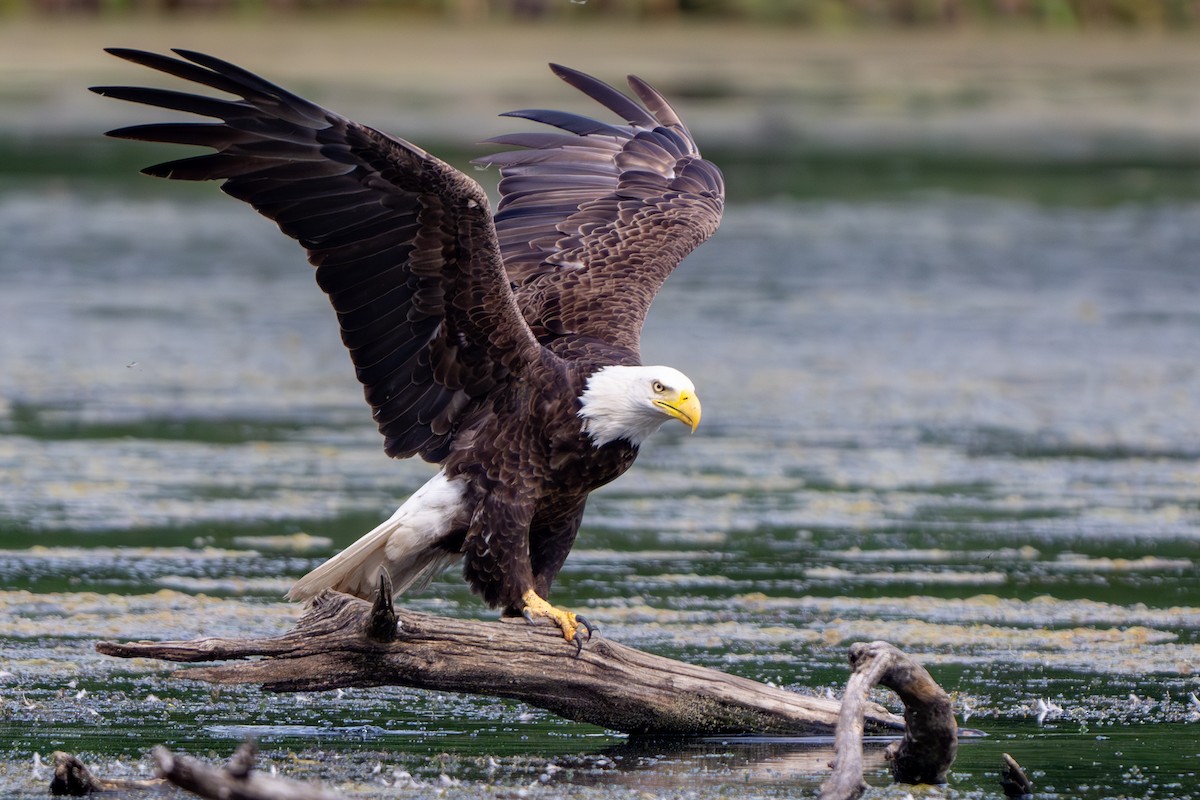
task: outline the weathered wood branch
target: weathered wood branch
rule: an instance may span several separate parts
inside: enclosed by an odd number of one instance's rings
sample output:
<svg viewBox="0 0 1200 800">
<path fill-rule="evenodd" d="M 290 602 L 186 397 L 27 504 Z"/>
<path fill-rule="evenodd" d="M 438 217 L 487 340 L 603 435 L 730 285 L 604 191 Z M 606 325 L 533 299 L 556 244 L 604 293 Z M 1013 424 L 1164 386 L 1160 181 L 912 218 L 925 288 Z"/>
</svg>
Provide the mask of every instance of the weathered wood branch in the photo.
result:
<svg viewBox="0 0 1200 800">
<path fill-rule="evenodd" d="M 1029 779 L 1020 765 L 1009 753 L 1003 753 L 1000 775 L 1001 787 L 1007 798 L 1027 798 L 1032 796 L 1034 788 L 1033 782 Z"/>
<path fill-rule="evenodd" d="M 161 744 L 152 751 L 159 775 L 172 784 L 199 796 L 216 800 L 344 800 L 341 795 L 326 790 L 314 784 L 263 775 L 253 770 L 257 749 L 254 743 L 248 741 L 237 750 L 224 768 L 216 768 L 190 757 L 175 754 Z"/>
<path fill-rule="evenodd" d="M 119 657 L 148 657 L 190 663 L 266 656 L 261 660 L 181 670 L 177 677 L 223 684 L 259 684 L 271 691 L 309 691 L 390 685 L 512 698 L 553 712 L 566 718 L 633 734 L 715 734 L 828 735 L 835 727 L 841 705 L 838 701 L 800 695 L 740 677 L 650 654 L 603 638 L 592 639 L 577 656 L 575 647 L 564 641 L 556 628 L 530 626 L 524 623 L 467 621 L 390 608 L 390 602 L 371 603 L 346 595 L 327 591 L 318 597 L 292 630 L 278 637 L 246 640 L 213 638 L 182 642 L 97 643 L 98 652 Z M 903 730 L 903 720 L 874 703 L 863 706 L 867 726 L 881 732 Z"/>
<path fill-rule="evenodd" d="M 120 792 L 124 795 L 133 790 L 160 789 L 168 783 L 209 800 L 345 800 L 342 795 L 329 791 L 314 783 L 264 775 L 254 771 L 258 745 L 248 739 L 235 752 L 224 767 L 214 767 L 194 758 L 173 753 L 161 744 L 152 751 L 159 777 L 152 780 L 106 780 L 93 776 L 85 764 L 74 755 L 62 752 L 55 752 L 55 775 L 50 788 L 51 795 L 59 796 L 87 796 L 103 792 Z"/>
<path fill-rule="evenodd" d="M 819 800 L 855 800 L 864 792 L 862 739 L 869 692 L 876 683 L 893 690 L 904 703 L 906 727 L 903 739 L 888 748 L 894 779 L 904 783 L 944 783 L 957 751 L 958 731 L 949 697 L 922 666 L 889 643 L 878 641 L 869 644 L 859 643 L 850 646 L 849 658 L 853 671 L 844 696 L 835 738 L 835 756 L 832 773 L 822 785 Z"/>
<path fill-rule="evenodd" d="M 950 697 L 923 667 L 908 655 L 886 642 L 854 645 L 849 651 L 852 665 L 858 660 L 885 659 L 889 664 L 878 682 L 898 695 L 904 705 L 905 733 L 902 739 L 888 747 L 888 755 L 892 762 L 892 773 L 896 781 L 911 784 L 944 784 L 957 754 L 959 732 Z"/>
<path fill-rule="evenodd" d="M 131 790 L 149 789 L 160 787 L 164 782 L 160 779 L 148 780 L 104 779 L 94 776 L 83 762 L 74 755 L 56 750 L 53 754 L 54 764 L 54 774 L 50 786 L 50 794 L 54 796 L 70 796 L 77 797 L 106 792 L 127 792 Z"/>
</svg>

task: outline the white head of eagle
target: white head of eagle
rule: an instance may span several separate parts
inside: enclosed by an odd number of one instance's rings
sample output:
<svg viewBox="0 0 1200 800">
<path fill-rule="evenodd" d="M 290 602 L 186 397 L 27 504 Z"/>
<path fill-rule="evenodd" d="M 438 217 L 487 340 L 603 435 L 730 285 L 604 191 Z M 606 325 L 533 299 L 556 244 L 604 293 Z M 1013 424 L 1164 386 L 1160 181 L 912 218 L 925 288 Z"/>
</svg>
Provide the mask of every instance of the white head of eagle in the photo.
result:
<svg viewBox="0 0 1200 800">
<path fill-rule="evenodd" d="M 693 382 L 679 370 L 665 366 L 614 366 L 605 366 L 591 375 L 580 398 L 581 406 L 578 414 L 584 421 L 584 428 L 597 448 L 619 439 L 624 439 L 637 446 L 669 419 L 677 419 L 694 431 L 700 422 L 701 410 Z"/>
</svg>

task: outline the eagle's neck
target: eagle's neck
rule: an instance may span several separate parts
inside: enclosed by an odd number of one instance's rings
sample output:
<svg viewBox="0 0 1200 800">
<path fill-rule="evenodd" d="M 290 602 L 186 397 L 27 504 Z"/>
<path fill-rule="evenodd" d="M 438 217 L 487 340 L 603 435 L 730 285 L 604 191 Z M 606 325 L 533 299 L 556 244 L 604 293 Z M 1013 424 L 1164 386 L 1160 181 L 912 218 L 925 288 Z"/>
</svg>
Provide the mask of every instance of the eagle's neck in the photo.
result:
<svg viewBox="0 0 1200 800">
<path fill-rule="evenodd" d="M 619 440 L 624 440 L 635 446 L 639 445 L 669 419 L 649 404 L 643 386 L 646 381 L 647 367 L 614 365 L 604 367 L 592 374 L 579 398 L 580 404 L 578 415 L 583 421 L 583 429 L 597 448 Z"/>
</svg>

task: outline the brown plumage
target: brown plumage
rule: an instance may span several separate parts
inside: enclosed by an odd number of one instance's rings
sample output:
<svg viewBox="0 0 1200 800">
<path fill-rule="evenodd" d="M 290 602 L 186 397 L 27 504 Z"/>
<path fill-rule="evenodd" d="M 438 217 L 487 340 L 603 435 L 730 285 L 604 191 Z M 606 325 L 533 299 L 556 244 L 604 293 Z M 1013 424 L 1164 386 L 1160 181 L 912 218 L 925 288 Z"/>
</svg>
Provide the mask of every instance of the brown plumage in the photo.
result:
<svg viewBox="0 0 1200 800">
<path fill-rule="evenodd" d="M 489 142 L 517 148 L 477 160 L 500 167 L 500 204 L 493 218 L 484 192 L 474 180 L 414 145 L 338 116 L 225 61 L 181 49 L 176 58 L 136 50 L 112 49 L 121 58 L 234 96 L 226 99 L 151 88 L 95 87 L 101 95 L 212 118 L 218 122 L 137 125 L 109 132 L 117 138 L 206 146 L 215 152 L 148 167 L 146 174 L 184 180 L 222 180 L 223 191 L 250 204 L 306 249 L 319 286 L 327 293 L 389 456 L 420 456 L 443 470 L 387 521 L 297 583 L 290 596 L 304 598 L 330 587 L 366 596 L 386 568 L 398 592 L 427 580 L 446 564 L 462 559 L 466 578 L 489 605 L 552 619 L 570 640 L 582 621 L 543 602 L 574 540 L 589 492 L 626 471 L 645 436 L 671 417 L 695 427 L 700 412 L 690 380 L 669 367 L 640 367 L 638 337 L 651 300 L 674 267 L 717 228 L 723 204 L 723 183 L 717 167 L 702 159 L 688 131 L 662 96 L 636 77 L 628 80 L 640 103 L 584 73 L 553 65 L 555 74 L 624 119 L 616 125 L 564 112 L 531 110 L 510 113 L 559 130 L 499 136 Z"/>
</svg>

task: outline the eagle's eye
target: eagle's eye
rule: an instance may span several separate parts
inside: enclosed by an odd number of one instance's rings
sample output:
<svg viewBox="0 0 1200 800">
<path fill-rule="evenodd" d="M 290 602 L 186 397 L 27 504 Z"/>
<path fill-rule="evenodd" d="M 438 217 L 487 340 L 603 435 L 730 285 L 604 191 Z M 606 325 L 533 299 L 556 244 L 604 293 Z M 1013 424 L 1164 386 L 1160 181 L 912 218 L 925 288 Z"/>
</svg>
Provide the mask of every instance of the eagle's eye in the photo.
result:
<svg viewBox="0 0 1200 800">
<path fill-rule="evenodd" d="M 661 394 L 666 391 L 666 387 L 661 381 L 655 380 L 652 384 L 652 388 L 655 393 Z"/>
</svg>

